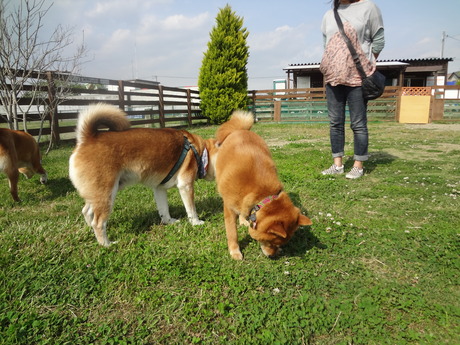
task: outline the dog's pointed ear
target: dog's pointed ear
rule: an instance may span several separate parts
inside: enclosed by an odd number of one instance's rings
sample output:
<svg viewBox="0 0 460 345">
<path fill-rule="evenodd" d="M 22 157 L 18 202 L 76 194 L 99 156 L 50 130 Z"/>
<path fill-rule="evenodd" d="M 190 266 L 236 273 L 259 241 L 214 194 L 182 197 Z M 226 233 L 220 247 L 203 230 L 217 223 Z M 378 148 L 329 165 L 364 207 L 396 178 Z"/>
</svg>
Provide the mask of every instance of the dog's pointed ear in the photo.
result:
<svg viewBox="0 0 460 345">
<path fill-rule="evenodd" d="M 299 226 L 312 225 L 312 223 L 311 219 L 306 216 L 302 214 L 300 214 L 298 220 L 298 224 Z"/>
<path fill-rule="evenodd" d="M 287 234 L 285 230 L 281 225 L 277 225 L 273 224 L 268 230 L 267 232 L 278 236 L 285 239 L 287 238 Z"/>
</svg>

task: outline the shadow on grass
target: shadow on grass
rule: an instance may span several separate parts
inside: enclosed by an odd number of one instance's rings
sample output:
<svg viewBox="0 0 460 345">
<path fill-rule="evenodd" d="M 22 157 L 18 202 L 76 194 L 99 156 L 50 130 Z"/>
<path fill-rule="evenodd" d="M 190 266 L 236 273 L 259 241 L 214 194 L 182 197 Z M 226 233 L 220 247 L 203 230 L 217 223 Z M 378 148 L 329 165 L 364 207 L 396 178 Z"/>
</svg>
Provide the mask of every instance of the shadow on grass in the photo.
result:
<svg viewBox="0 0 460 345">
<path fill-rule="evenodd" d="M 49 179 L 45 186 L 51 193 L 51 194 L 47 196 L 47 199 L 52 200 L 56 198 L 61 197 L 66 195 L 70 192 L 75 191 L 75 189 L 71 182 L 68 178 L 58 178 L 56 179 L 52 178 L 54 179 Z"/>
<path fill-rule="evenodd" d="M 216 196 L 214 197 L 209 197 L 202 200 L 196 202 L 196 206 L 197 212 L 199 215 L 203 212 L 207 213 L 206 214 L 205 218 L 202 220 L 207 220 L 211 216 L 217 213 L 222 213 L 222 218 L 223 216 L 223 202 L 221 197 L 220 196 Z"/>
<path fill-rule="evenodd" d="M 315 247 L 319 249 L 327 249 L 327 245 L 323 244 L 317 236 L 312 233 L 310 226 L 299 228 L 291 239 L 286 245 L 283 249 L 282 256 L 303 256 L 307 252 Z"/>
<path fill-rule="evenodd" d="M 277 260 L 288 257 L 299 257 L 303 256 L 310 250 L 314 248 L 323 249 L 327 249 L 327 246 L 324 244 L 311 232 L 310 227 L 300 227 L 296 232 L 287 244 L 282 247 L 282 251 L 272 259 Z M 243 239 L 239 241 L 240 249 L 244 253 L 245 248 L 249 246 L 249 243 L 254 241 L 248 233 Z"/>
<path fill-rule="evenodd" d="M 375 152 L 370 152 L 369 156 L 369 160 L 365 162 L 365 170 L 366 174 L 372 173 L 378 166 L 389 165 L 396 160 L 400 158 L 398 157 L 383 151 L 377 151 Z M 345 166 L 345 171 L 349 171 L 352 167 L 354 162 L 353 157 L 351 157 L 345 161 L 344 166 Z"/>
<path fill-rule="evenodd" d="M 156 225 L 162 225 L 156 204 L 153 199 L 151 201 L 150 210 L 140 212 L 134 216 L 131 214 L 122 213 L 122 214 L 118 221 L 121 222 L 131 222 L 128 233 L 139 234 L 150 231 L 150 227 Z M 214 214 L 223 212 L 223 207 L 221 198 L 217 197 L 214 197 L 199 201 L 196 204 L 197 213 L 200 219 L 206 222 L 210 222 Z M 185 208 L 182 203 L 176 203 L 173 205 L 169 204 L 169 209 L 171 217 L 180 220 L 178 221 L 187 220 L 187 216 Z"/>
<path fill-rule="evenodd" d="M 40 184 L 38 175 L 34 175 L 31 179 L 27 180 L 21 175 L 18 185 L 18 192 L 22 203 L 11 202 L 11 206 L 15 206 L 24 205 L 24 203 L 32 205 L 40 202 L 44 200 L 49 201 L 65 196 L 70 192 L 75 191 L 75 190 L 70 180 L 66 178 L 49 179 L 46 184 Z M 9 190 L 7 182 L 0 181 L 0 188 L 6 188 L 8 195 L 7 200 L 12 199 Z"/>
</svg>

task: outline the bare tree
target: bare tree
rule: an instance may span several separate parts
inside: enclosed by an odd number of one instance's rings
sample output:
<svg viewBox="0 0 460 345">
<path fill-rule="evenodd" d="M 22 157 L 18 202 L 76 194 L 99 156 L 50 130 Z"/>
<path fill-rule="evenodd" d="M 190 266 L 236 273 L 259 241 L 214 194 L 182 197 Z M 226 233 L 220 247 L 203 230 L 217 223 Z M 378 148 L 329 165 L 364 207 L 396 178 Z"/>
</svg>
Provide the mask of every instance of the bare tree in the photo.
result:
<svg viewBox="0 0 460 345">
<path fill-rule="evenodd" d="M 83 42 L 75 47 L 75 53 L 66 56 L 74 44 L 74 29 L 58 25 L 48 39 L 41 39 L 44 26 L 44 19 L 52 5 L 46 5 L 44 0 L 24 0 L 7 2 L 0 0 L 0 100 L 3 110 L 1 115 L 6 118 L 9 128 L 18 129 L 20 120 L 23 121 L 24 130 L 27 131 L 27 113 L 35 106 L 42 110 L 40 114 L 43 123 L 44 117 L 57 106 L 58 99 L 50 100 L 49 94 L 44 87 L 50 80 L 50 71 L 59 71 L 60 78 L 58 92 L 62 93 L 69 81 L 65 76 L 69 77 L 78 71 L 86 54 L 86 49 Z M 50 87 L 56 88 L 56 83 Z"/>
</svg>

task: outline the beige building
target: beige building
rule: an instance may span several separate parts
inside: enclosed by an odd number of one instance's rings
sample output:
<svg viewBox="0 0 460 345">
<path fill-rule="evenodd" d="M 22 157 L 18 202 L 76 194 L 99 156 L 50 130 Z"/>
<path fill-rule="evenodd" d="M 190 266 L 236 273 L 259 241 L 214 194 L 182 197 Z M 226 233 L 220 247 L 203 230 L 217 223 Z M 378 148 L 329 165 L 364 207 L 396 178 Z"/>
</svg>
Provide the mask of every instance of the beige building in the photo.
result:
<svg viewBox="0 0 460 345">
<path fill-rule="evenodd" d="M 428 58 L 424 59 L 409 59 L 377 60 L 377 69 L 386 76 L 387 86 L 425 87 L 423 86 L 445 85 L 448 79 L 448 63 L 454 60 L 451 58 Z M 323 74 L 319 71 L 320 63 L 301 63 L 299 64 L 291 64 L 283 70 L 287 73 L 286 84 L 286 88 L 310 88 L 323 87 Z"/>
</svg>

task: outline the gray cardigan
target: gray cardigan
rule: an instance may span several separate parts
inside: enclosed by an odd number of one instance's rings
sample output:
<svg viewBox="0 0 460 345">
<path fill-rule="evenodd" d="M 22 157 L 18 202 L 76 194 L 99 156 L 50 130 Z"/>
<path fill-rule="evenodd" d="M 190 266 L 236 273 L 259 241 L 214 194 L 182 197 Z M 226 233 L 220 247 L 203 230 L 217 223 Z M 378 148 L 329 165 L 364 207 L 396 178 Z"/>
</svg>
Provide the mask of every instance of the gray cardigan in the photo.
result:
<svg viewBox="0 0 460 345">
<path fill-rule="evenodd" d="M 361 1 L 346 5 L 339 5 L 338 12 L 343 22 L 348 22 L 353 26 L 356 31 L 364 53 L 372 61 L 374 58 L 371 53 L 376 56 L 381 52 L 385 45 L 383 19 L 379 8 L 370 0 L 361 0 Z M 326 46 L 330 39 L 338 30 L 334 15 L 333 10 L 329 10 L 323 17 L 321 29 L 323 34 L 324 46 Z"/>
</svg>

